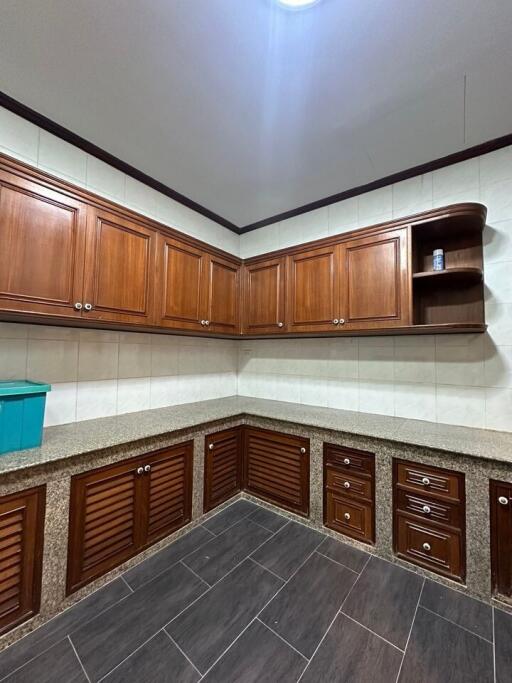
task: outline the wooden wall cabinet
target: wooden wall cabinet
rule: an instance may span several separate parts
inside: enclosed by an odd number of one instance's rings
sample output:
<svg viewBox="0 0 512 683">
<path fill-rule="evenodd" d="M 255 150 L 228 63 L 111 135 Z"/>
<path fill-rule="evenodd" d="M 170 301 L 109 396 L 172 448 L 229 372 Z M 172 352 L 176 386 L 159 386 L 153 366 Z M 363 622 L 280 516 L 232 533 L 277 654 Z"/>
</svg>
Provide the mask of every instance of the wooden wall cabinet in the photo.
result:
<svg viewBox="0 0 512 683">
<path fill-rule="evenodd" d="M 309 439 L 274 431 L 251 427 L 244 427 L 244 469 L 243 486 L 245 490 L 272 503 L 303 516 L 309 516 Z"/>
<path fill-rule="evenodd" d="M 324 522 L 325 526 L 360 541 L 371 544 L 375 543 L 375 456 L 371 453 L 330 444 L 324 444 Z"/>
<path fill-rule="evenodd" d="M 286 311 L 286 257 L 268 259 L 243 267 L 242 328 L 242 334 L 279 334 L 288 331 Z"/>
<path fill-rule="evenodd" d="M 492 588 L 493 593 L 512 598 L 512 483 L 490 480 L 490 509 L 491 531 L 491 566 Z"/>
<path fill-rule="evenodd" d="M 189 522 L 191 518 L 193 441 L 181 444 L 72 477 L 71 485 L 67 591 L 71 593 L 135 555 L 143 549 Z"/>
<path fill-rule="evenodd" d="M 465 579 L 465 479 L 462 473 L 435 467 L 394 459 L 393 464 L 393 508 L 394 512 L 393 525 L 394 551 L 398 557 L 460 582 Z"/>
<path fill-rule="evenodd" d="M 224 334 L 240 334 L 240 328 L 240 266 L 235 262 L 213 255 L 209 255 L 208 264 L 209 264 L 206 325 L 210 332 Z"/>
<path fill-rule="evenodd" d="M 0 634 L 10 629 L 38 613 L 40 604 L 46 486 L 35 488 L 0 497 Z"/>
<path fill-rule="evenodd" d="M 205 438 L 204 473 L 204 502 L 203 511 L 207 512 L 235 495 L 242 489 L 242 433 L 243 427 L 236 427 L 209 434 Z"/>
</svg>

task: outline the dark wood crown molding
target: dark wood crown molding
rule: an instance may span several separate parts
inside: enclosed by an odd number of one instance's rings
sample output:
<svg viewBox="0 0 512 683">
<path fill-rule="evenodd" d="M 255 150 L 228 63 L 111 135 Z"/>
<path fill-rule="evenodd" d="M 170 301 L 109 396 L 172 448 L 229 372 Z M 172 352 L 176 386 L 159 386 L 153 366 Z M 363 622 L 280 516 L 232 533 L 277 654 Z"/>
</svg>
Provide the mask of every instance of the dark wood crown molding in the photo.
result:
<svg viewBox="0 0 512 683">
<path fill-rule="evenodd" d="M 213 212 L 99 147 L 6 94 L 0 91 L 0 106 L 16 114 L 110 165 L 120 171 L 234 232 L 240 235 L 311 211 L 347 199 L 420 175 L 512 145 L 512 134 L 505 135 L 454 153 L 343 191 L 241 227 Z"/>
</svg>

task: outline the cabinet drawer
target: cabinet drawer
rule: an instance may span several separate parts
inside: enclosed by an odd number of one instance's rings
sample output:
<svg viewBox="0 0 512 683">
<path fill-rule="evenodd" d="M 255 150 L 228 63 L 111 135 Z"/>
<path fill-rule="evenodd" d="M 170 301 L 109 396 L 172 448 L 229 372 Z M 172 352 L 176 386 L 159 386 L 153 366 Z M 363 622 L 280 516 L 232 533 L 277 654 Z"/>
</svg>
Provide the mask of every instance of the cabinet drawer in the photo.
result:
<svg viewBox="0 0 512 683">
<path fill-rule="evenodd" d="M 350 497 L 366 499 L 371 502 L 372 498 L 372 483 L 370 479 L 354 476 L 343 471 L 328 466 L 326 472 L 326 484 L 328 488 L 335 489 L 340 493 Z"/>
<path fill-rule="evenodd" d="M 459 533 L 441 530 L 412 520 L 398 513 L 397 518 L 396 552 L 398 556 L 438 573 L 460 581 L 464 578 L 464 563 L 462 537 Z"/>
<path fill-rule="evenodd" d="M 374 455 L 371 453 L 346 448 L 329 444 L 324 445 L 325 460 L 327 464 L 334 464 L 338 467 L 348 472 L 372 475 L 374 466 Z"/>
<path fill-rule="evenodd" d="M 455 527 L 460 527 L 462 523 L 462 515 L 460 506 L 442 502 L 426 496 L 418 496 L 405 490 L 401 489 L 397 491 L 397 509 L 415 516 L 425 521 L 441 523 Z"/>
<path fill-rule="evenodd" d="M 454 472 L 410 462 L 402 462 L 397 462 L 396 479 L 398 484 L 423 493 L 426 493 L 432 496 L 444 498 L 457 502 L 461 501 L 463 493 L 463 481 L 464 475 Z"/>
<path fill-rule="evenodd" d="M 341 496 L 332 491 L 327 491 L 326 498 L 325 525 L 350 537 L 366 542 L 373 542 L 374 538 L 373 509 L 370 504 L 361 503 Z"/>
</svg>

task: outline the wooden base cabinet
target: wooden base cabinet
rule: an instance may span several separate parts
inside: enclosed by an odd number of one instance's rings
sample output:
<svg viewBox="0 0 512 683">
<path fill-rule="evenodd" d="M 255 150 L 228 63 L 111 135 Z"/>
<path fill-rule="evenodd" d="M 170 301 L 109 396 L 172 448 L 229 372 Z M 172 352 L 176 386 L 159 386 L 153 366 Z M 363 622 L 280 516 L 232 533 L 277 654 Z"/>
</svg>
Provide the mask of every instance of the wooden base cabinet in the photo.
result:
<svg viewBox="0 0 512 683">
<path fill-rule="evenodd" d="M 512 483 L 490 480 L 490 508 L 491 530 L 491 565 L 492 587 L 493 593 L 512 598 Z"/>
<path fill-rule="evenodd" d="M 363 542 L 373 544 L 375 540 L 375 513 L 374 509 L 375 499 L 375 472 L 374 454 L 329 444 L 324 444 L 324 526 Z"/>
<path fill-rule="evenodd" d="M 309 439 L 274 431 L 251 427 L 244 427 L 244 489 L 256 496 L 303 516 L 309 516 Z"/>
<path fill-rule="evenodd" d="M 72 477 L 71 484 L 67 593 L 71 593 L 135 555 L 146 547 L 166 536 L 191 520 L 193 441 L 184 443 Z"/>
<path fill-rule="evenodd" d="M 40 601 L 46 487 L 42 486 L 0 497 L 0 635 L 33 616 L 39 611 Z"/>
<path fill-rule="evenodd" d="M 241 489 L 242 481 L 242 427 L 236 427 L 207 435 L 205 439 L 204 499 L 204 512 L 209 511 L 238 493 Z"/>
<path fill-rule="evenodd" d="M 465 579 L 465 481 L 464 474 L 449 470 L 395 459 L 393 465 L 394 551 L 398 557 L 460 582 Z"/>
</svg>

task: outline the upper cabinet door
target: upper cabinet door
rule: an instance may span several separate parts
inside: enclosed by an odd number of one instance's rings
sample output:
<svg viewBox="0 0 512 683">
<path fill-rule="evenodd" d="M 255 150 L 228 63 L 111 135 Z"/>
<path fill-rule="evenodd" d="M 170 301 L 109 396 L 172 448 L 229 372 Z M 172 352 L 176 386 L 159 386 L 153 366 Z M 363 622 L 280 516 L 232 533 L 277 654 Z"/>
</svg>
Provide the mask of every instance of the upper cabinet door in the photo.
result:
<svg viewBox="0 0 512 683">
<path fill-rule="evenodd" d="M 90 207 L 89 217 L 88 236 L 84 289 L 84 318 L 106 321 L 145 325 L 150 325 L 154 323 L 153 297 L 156 244 L 156 232 L 132 221 L 121 218 L 108 212 Z"/>
<path fill-rule="evenodd" d="M 71 198 L 37 183 L 22 179 L 15 175 L 2 171 L 0 175 L 0 309 L 26 313 L 39 313 L 56 316 L 80 317 L 80 306 L 74 307 L 82 301 L 86 223 L 86 206 Z"/>
<path fill-rule="evenodd" d="M 206 308 L 208 261 L 208 256 L 204 251 L 160 234 L 158 240 L 158 268 L 157 287 L 155 295 L 157 318 L 157 324 L 169 328 L 189 330 L 205 329 L 202 323 L 206 318 Z"/>
<path fill-rule="evenodd" d="M 337 330 L 337 322 L 340 316 L 339 277 L 339 245 L 334 245 L 301 252 L 288 257 L 288 325 L 289 332 L 311 332 L 320 331 L 331 332 Z"/>
<path fill-rule="evenodd" d="M 407 242 L 408 238 L 408 229 L 404 228 L 349 242 L 341 246 L 341 280 L 342 316 L 344 320 L 339 329 L 373 329 L 410 325 L 410 292 Z"/>
<path fill-rule="evenodd" d="M 285 268 L 286 261 L 284 257 L 268 260 L 245 266 L 243 270 L 243 334 L 264 334 L 285 332 L 287 328 L 285 316 L 285 297 L 286 277 Z"/>
<path fill-rule="evenodd" d="M 240 333 L 239 293 L 240 267 L 235 263 L 217 256 L 209 256 L 209 263 L 207 311 L 206 321 L 208 330 L 218 333 L 235 334 Z"/>
</svg>

